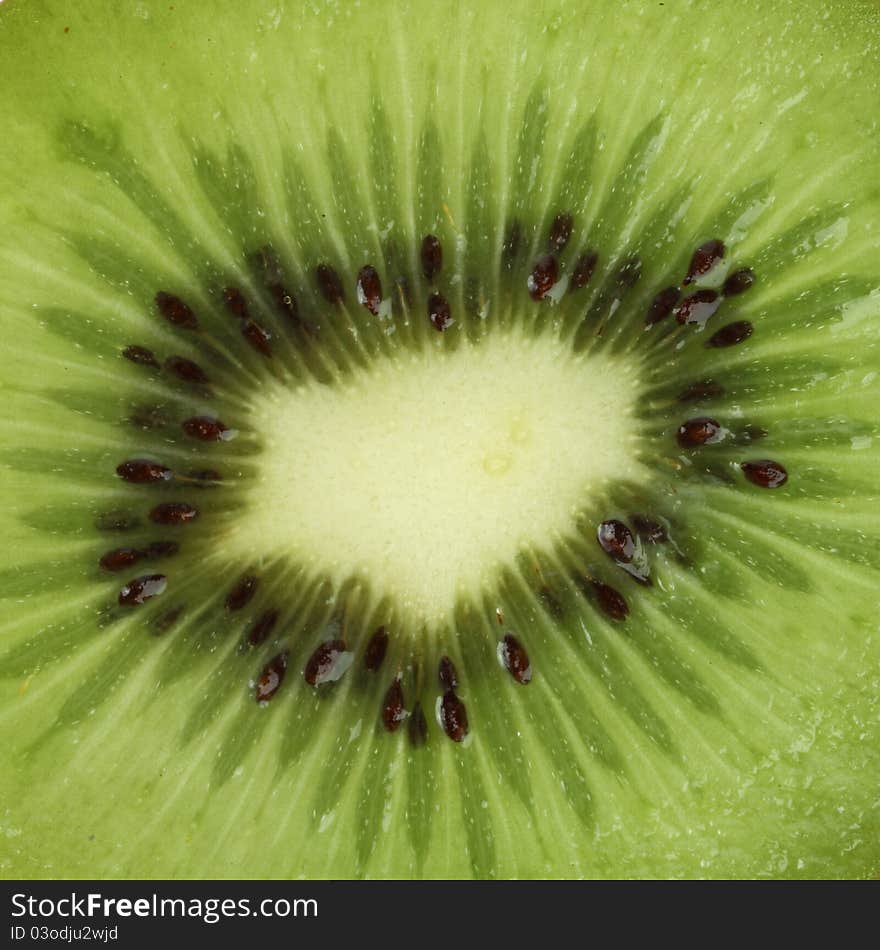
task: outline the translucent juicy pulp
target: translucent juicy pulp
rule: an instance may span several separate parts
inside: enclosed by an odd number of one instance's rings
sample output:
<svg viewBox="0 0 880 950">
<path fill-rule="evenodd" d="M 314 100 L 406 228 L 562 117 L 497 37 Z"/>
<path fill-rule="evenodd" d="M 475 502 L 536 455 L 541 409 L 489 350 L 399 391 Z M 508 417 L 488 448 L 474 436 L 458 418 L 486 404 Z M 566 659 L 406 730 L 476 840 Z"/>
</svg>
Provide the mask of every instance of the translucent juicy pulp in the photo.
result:
<svg viewBox="0 0 880 950">
<path fill-rule="evenodd" d="M 649 474 L 637 460 L 638 433 L 633 414 L 638 375 L 619 358 L 575 357 L 568 346 L 552 339 L 494 334 L 475 346 L 465 345 L 446 355 L 430 349 L 413 356 L 380 360 L 341 386 L 268 387 L 249 410 L 262 445 L 257 475 L 247 490 L 246 509 L 224 541 L 224 555 L 236 564 L 279 555 L 334 576 L 338 582 L 363 574 L 374 589 L 391 597 L 412 625 L 447 619 L 461 597 L 473 597 L 493 582 L 501 565 L 512 563 L 521 549 L 570 532 L 578 512 L 616 480 L 639 482 Z"/>
<path fill-rule="evenodd" d="M 868 3 L 759 2 L 529 2 L 335 5 L 273 1 L 66 5 L 34 0 L 0 4 L 0 179 L 0 329 L 2 336 L 0 643 L 0 872 L 14 876 L 832 876 L 877 874 L 880 836 L 875 776 L 880 773 L 878 434 L 880 279 L 877 8 Z M 610 481 L 557 537 L 534 539 L 479 592 L 470 577 L 451 617 L 423 631 L 371 579 L 330 577 L 270 552 L 253 565 L 222 538 L 247 523 L 272 426 L 266 403 L 280 379 L 291 392 L 320 379 L 330 401 L 384 360 L 475 358 L 494 331 L 583 355 L 583 365 L 639 367 L 633 422 L 649 478 Z M 125 614 L 115 603 L 123 579 L 100 572 L 97 558 L 120 543 L 150 544 L 151 487 L 125 485 L 113 473 L 122 459 L 145 455 L 177 469 L 216 467 L 226 478 L 218 490 L 159 486 L 160 498 L 199 504 L 162 596 Z M 659 290 L 680 285 L 694 247 L 716 237 L 726 243 L 725 269 L 752 268 L 755 285 L 721 306 L 703 332 L 665 320 L 646 332 L 643 318 Z M 418 694 L 429 713 L 440 690 L 433 663 L 445 652 L 455 659 L 473 733 L 467 750 L 447 741 L 431 719 L 425 748 L 382 730 L 378 710 L 398 669 L 408 710 Z M 653 586 L 636 585 L 595 543 L 598 519 L 662 516 L 670 542 L 646 546 Z M 531 300 L 527 280 L 559 214 L 571 214 L 571 236 L 557 257 L 565 280 L 592 249 L 599 255 L 590 284 L 551 303 Z M 198 393 L 119 357 L 130 343 L 199 362 L 214 389 Z M 301 675 L 317 643 L 343 632 L 357 659 L 338 682 L 317 692 Z M 791 476 L 784 488 L 769 493 L 742 480 L 745 426 L 767 430 L 759 455 L 783 459 Z M 314 336 L 278 316 L 252 257 L 271 246 Z M 247 345 L 222 299 L 231 284 L 274 332 L 272 362 Z M 180 433 L 180 419 L 214 409 L 241 434 L 233 441 L 196 447 Z M 157 290 L 180 293 L 203 321 L 204 335 L 175 331 L 155 312 Z M 687 417 L 714 417 L 733 437 L 690 453 L 674 436 Z M 498 640 L 509 628 L 528 651 L 534 677 L 523 687 L 499 665 Z M 390 306 L 377 320 L 356 302 L 355 275 L 367 263 L 378 273 Z M 265 708 L 253 696 L 258 674 L 279 651 L 290 651 L 285 682 Z M 703 347 L 720 322 L 751 320 L 755 333 L 731 350 Z M 379 675 L 364 671 L 361 652 L 379 623 L 390 629 L 389 651 Z M 242 613 L 226 610 L 228 592 L 246 570 L 260 574 L 259 590 Z M 324 262 L 338 269 L 346 305 L 328 307 L 313 276 Z M 429 232 L 443 245 L 443 268 L 428 281 L 420 268 L 419 244 Z M 456 323 L 438 335 L 424 312 L 431 291 L 444 293 Z M 630 614 L 618 621 L 601 609 L 592 580 L 618 587 Z M 276 608 L 279 620 L 263 645 L 241 649 L 251 623 Z M 618 295 L 617 265 L 638 255 L 642 276 L 625 296 Z M 682 404 L 681 391 L 710 378 L 716 396 Z M 109 513 L 143 522 L 123 537 L 106 530 Z M 176 627 L 156 622 L 182 610 Z"/>
</svg>

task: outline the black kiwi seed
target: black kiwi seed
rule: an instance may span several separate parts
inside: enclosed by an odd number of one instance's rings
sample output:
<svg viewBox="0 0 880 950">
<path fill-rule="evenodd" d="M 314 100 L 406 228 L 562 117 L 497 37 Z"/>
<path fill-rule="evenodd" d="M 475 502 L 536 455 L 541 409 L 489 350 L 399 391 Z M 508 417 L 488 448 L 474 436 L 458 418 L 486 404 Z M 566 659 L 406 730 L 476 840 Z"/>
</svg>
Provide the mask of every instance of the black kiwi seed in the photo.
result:
<svg viewBox="0 0 880 950">
<path fill-rule="evenodd" d="M 722 288 L 722 294 L 725 296 L 732 296 L 737 295 L 749 289 L 755 283 L 755 276 L 753 271 L 749 268 L 743 268 L 729 275 L 725 281 Z"/>
<path fill-rule="evenodd" d="M 564 212 L 556 215 L 550 229 L 548 245 L 551 251 L 562 251 L 567 244 L 571 236 L 573 228 L 573 218 L 570 213 Z"/>
<path fill-rule="evenodd" d="M 414 706 L 408 722 L 408 734 L 409 740 L 412 746 L 417 747 L 424 745 L 427 739 L 427 721 L 421 703 L 417 701 Z"/>
<path fill-rule="evenodd" d="M 458 677 L 456 668 L 452 660 L 447 655 L 441 657 L 438 666 L 438 678 L 441 686 L 446 690 L 454 690 L 458 685 Z"/>
<path fill-rule="evenodd" d="M 183 357 L 172 355 L 166 359 L 164 365 L 166 370 L 183 381 L 199 384 L 207 383 L 209 380 L 207 375 L 199 365 L 193 361 Z"/>
<path fill-rule="evenodd" d="M 375 268 L 369 265 L 365 265 L 360 269 L 357 279 L 357 299 L 373 316 L 378 315 L 382 297 L 382 289 L 380 277 Z"/>
<path fill-rule="evenodd" d="M 599 525 L 597 533 L 597 539 L 600 546 L 607 554 L 617 561 L 625 563 L 631 562 L 636 552 L 636 545 L 631 531 L 622 521 L 615 519 L 608 519 Z"/>
<path fill-rule="evenodd" d="M 253 597 L 257 589 L 259 581 L 257 577 L 252 575 L 247 575 L 242 577 L 230 591 L 226 597 L 225 606 L 226 610 L 231 611 L 237 611 L 243 609 L 250 601 Z"/>
<path fill-rule="evenodd" d="M 246 638 L 247 644 L 252 647 L 256 647 L 265 642 L 272 632 L 277 624 L 280 614 L 277 609 L 271 608 L 262 613 L 251 625 L 248 630 Z"/>
<path fill-rule="evenodd" d="M 386 626 L 379 626 L 370 639 L 365 650 L 364 657 L 364 665 L 367 670 L 374 672 L 380 668 L 385 658 L 389 640 L 389 635 Z"/>
<path fill-rule="evenodd" d="M 692 256 L 687 273 L 682 282 L 683 286 L 690 285 L 710 271 L 725 255 L 725 244 L 719 239 L 712 239 L 698 246 Z"/>
<path fill-rule="evenodd" d="M 144 557 L 144 552 L 136 548 L 122 547 L 107 552 L 100 558 L 99 563 L 100 567 L 106 571 L 115 572 L 126 569 Z"/>
<path fill-rule="evenodd" d="M 315 273 L 318 285 L 321 292 L 327 302 L 335 304 L 341 303 L 345 297 L 343 285 L 337 272 L 329 264 L 323 263 L 316 268 Z"/>
<path fill-rule="evenodd" d="M 423 239 L 420 250 L 421 265 L 423 274 L 427 280 L 432 281 L 440 271 L 442 267 L 442 247 L 437 237 L 432 234 L 428 234 Z"/>
<path fill-rule="evenodd" d="M 753 331 L 753 325 L 748 321 L 736 321 L 722 327 L 706 342 L 705 346 L 716 348 L 726 347 L 738 344 L 750 337 Z"/>
<path fill-rule="evenodd" d="M 223 299 L 226 307 L 230 314 L 239 319 L 246 319 L 248 316 L 248 308 L 246 300 L 243 294 L 237 287 L 230 286 L 223 289 Z"/>
<path fill-rule="evenodd" d="M 255 686 L 255 698 L 258 703 L 266 702 L 273 698 L 282 684 L 287 668 L 289 656 L 289 651 L 282 651 L 270 660 L 263 668 Z"/>
<path fill-rule="evenodd" d="M 709 417 L 696 417 L 683 422 L 677 429 L 677 443 L 683 448 L 691 448 L 719 441 L 723 431 L 721 425 L 715 420 Z"/>
<path fill-rule="evenodd" d="M 572 272 L 569 286 L 571 290 L 581 289 L 589 283 L 595 271 L 598 261 L 598 254 L 595 250 L 590 250 L 581 255 L 576 262 Z"/>
<path fill-rule="evenodd" d="M 119 591 L 118 602 L 120 606 L 137 606 L 154 597 L 163 593 L 167 586 L 167 579 L 165 575 L 157 574 L 139 576 L 131 580 Z"/>
<path fill-rule="evenodd" d="M 452 689 L 448 689 L 444 694 L 440 702 L 439 713 L 441 725 L 445 733 L 452 741 L 461 742 L 468 733 L 468 719 L 465 705 L 457 696 Z"/>
<path fill-rule="evenodd" d="M 328 680 L 339 655 L 345 652 L 346 646 L 344 640 L 336 639 L 326 641 L 320 644 L 308 659 L 304 671 L 304 678 L 309 685 L 316 686 L 320 685 Z"/>
<path fill-rule="evenodd" d="M 172 470 L 165 466 L 147 459 L 132 459 L 120 463 L 116 468 L 117 475 L 125 481 L 138 484 L 170 480 L 173 476 Z"/>
<path fill-rule="evenodd" d="M 264 356 L 268 358 L 272 358 L 271 339 L 271 334 L 260 324 L 253 320 L 247 320 L 241 327 L 242 335 L 252 348 L 256 350 Z"/>
<path fill-rule="evenodd" d="M 174 541 L 159 540 L 159 541 L 150 542 L 143 551 L 143 556 L 149 560 L 154 560 L 167 558 L 176 555 L 179 551 L 180 545 Z"/>
<path fill-rule="evenodd" d="M 653 543 L 663 543 L 668 541 L 668 533 L 666 527 L 661 523 L 645 515 L 636 513 L 631 516 L 631 521 L 638 536 L 644 540 Z"/>
<path fill-rule="evenodd" d="M 170 502 L 157 505 L 149 513 L 150 520 L 156 524 L 171 525 L 188 523 L 198 517 L 198 510 L 190 504 L 181 502 Z"/>
<path fill-rule="evenodd" d="M 678 402 L 688 402 L 720 397 L 724 395 L 725 391 L 723 387 L 713 379 L 707 379 L 694 382 L 681 391 L 677 397 Z"/>
<path fill-rule="evenodd" d="M 652 326 L 665 319 L 671 315 L 678 302 L 680 295 L 678 288 L 670 286 L 658 292 L 653 299 L 646 313 L 644 322 L 646 326 Z"/>
<path fill-rule="evenodd" d="M 183 431 L 190 437 L 203 441 L 222 441 L 229 430 L 219 419 L 206 416 L 196 416 L 186 420 L 182 424 Z"/>
<path fill-rule="evenodd" d="M 161 315 L 172 324 L 185 329 L 194 330 L 199 329 L 199 323 L 193 311 L 186 303 L 176 296 L 160 290 L 155 297 L 155 303 Z"/>
<path fill-rule="evenodd" d="M 717 310 L 723 299 L 716 291 L 709 289 L 701 289 L 688 296 L 673 309 L 678 324 L 704 324 Z"/>
<path fill-rule="evenodd" d="M 741 463 L 740 467 L 747 479 L 755 485 L 766 488 L 776 488 L 782 486 L 788 479 L 788 474 L 785 468 L 778 462 L 766 459 L 746 461 Z"/>
<path fill-rule="evenodd" d="M 511 633 L 506 633 L 499 645 L 499 656 L 504 666 L 508 670 L 515 681 L 523 685 L 528 684 L 532 678 L 532 670 L 528 654 L 518 639 Z"/>
<path fill-rule="evenodd" d="M 155 368 L 159 368 L 159 362 L 154 353 L 149 349 L 145 347 L 137 345 L 129 345 L 122 350 L 123 357 L 136 364 L 150 366 Z"/>
<path fill-rule="evenodd" d="M 558 280 L 558 260 L 553 254 L 546 254 L 539 258 L 528 278 L 527 285 L 532 300 L 539 301 L 547 295 Z"/>
<path fill-rule="evenodd" d="M 432 293 L 429 297 L 427 307 L 428 315 L 431 323 L 438 332 L 442 332 L 452 325 L 453 321 L 450 306 L 445 297 L 438 293 Z"/>
<path fill-rule="evenodd" d="M 620 621 L 625 620 L 629 613 L 629 607 L 623 595 L 613 587 L 597 580 L 591 580 L 591 585 L 600 609 L 613 620 Z"/>
<path fill-rule="evenodd" d="M 395 732 L 406 717 L 403 688 L 399 676 L 393 680 L 383 699 L 381 718 L 384 728 L 389 732 Z"/>
</svg>

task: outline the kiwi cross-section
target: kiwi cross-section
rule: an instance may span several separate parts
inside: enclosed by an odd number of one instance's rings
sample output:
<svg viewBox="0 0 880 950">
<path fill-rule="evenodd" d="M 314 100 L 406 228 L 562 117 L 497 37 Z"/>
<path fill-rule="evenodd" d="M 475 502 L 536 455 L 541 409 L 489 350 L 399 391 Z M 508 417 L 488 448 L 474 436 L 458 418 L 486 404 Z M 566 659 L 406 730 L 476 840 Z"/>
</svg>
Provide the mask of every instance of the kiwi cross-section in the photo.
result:
<svg viewBox="0 0 880 950">
<path fill-rule="evenodd" d="M 873 3 L 739 2 L 292 3 L 281 0 L 115 4 L 8 0 L 0 6 L 0 234 L 2 561 L 0 568 L 0 870 L 6 877 L 323 877 L 872 876 L 880 872 L 880 590 L 877 486 L 880 404 L 880 14 Z"/>
</svg>

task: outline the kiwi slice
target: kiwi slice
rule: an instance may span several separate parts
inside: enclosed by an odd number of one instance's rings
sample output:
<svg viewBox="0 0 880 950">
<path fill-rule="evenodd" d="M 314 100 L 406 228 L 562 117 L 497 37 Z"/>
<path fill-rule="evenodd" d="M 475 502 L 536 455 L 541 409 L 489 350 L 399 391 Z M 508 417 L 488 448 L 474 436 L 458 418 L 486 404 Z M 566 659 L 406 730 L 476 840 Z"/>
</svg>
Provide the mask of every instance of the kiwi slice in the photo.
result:
<svg viewBox="0 0 880 950">
<path fill-rule="evenodd" d="M 11 0 L 0 7 L 2 423 L 1 869 L 6 876 L 247 877 L 873 876 L 880 866 L 878 701 L 880 162 L 877 119 L 880 20 L 875 4 L 838 2 L 817 17 L 814 3 L 588 2 L 313 5 L 288 2 L 83 4 Z"/>
</svg>

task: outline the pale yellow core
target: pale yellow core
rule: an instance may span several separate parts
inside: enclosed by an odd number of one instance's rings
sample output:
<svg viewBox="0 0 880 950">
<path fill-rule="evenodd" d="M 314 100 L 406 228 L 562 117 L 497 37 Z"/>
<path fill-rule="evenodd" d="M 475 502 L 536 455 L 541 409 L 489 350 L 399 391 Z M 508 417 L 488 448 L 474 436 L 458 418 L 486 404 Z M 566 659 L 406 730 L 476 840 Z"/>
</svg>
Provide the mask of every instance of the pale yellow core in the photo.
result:
<svg viewBox="0 0 880 950">
<path fill-rule="evenodd" d="M 495 334 L 473 345 L 463 343 L 452 352 L 433 348 L 375 360 L 370 369 L 331 386 L 314 383 L 295 388 L 274 385 L 255 402 L 253 423 L 265 443 L 245 517 L 237 518 L 224 552 L 241 560 L 265 560 L 282 554 L 340 582 L 353 575 L 367 578 L 374 595 L 391 595 L 402 612 L 430 624 L 448 616 L 459 594 L 476 596 L 524 546 L 544 547 L 573 529 L 576 515 L 605 483 L 637 477 L 636 427 L 632 412 L 637 385 L 634 370 L 623 361 L 600 355 L 577 357 L 557 339 Z"/>
</svg>

